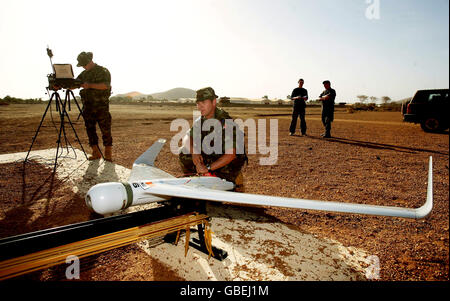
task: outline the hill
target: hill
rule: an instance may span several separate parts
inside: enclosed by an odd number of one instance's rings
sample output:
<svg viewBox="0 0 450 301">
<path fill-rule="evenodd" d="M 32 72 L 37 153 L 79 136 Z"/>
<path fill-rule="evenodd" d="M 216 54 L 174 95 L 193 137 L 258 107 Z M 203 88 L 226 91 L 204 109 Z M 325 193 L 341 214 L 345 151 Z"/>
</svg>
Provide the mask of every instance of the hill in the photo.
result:
<svg viewBox="0 0 450 301">
<path fill-rule="evenodd" d="M 114 95 L 114 97 L 120 97 L 136 99 L 142 98 L 147 96 L 146 95 L 142 93 L 135 91 L 131 92 L 129 92 L 127 93 Z"/>
<path fill-rule="evenodd" d="M 125 94 L 119 95 L 122 96 L 134 98 L 136 97 L 137 98 L 144 96 L 145 96 L 145 95 L 139 92 L 133 91 L 134 92 L 130 92 Z"/>
<path fill-rule="evenodd" d="M 189 98 L 195 98 L 196 96 L 196 91 L 191 89 L 185 88 L 175 88 L 164 92 L 154 93 L 149 95 L 156 99 L 165 99 L 172 100 L 170 99 Z"/>
<path fill-rule="evenodd" d="M 175 100 L 181 98 L 195 98 L 196 96 L 196 91 L 191 89 L 185 88 L 174 88 L 167 91 L 149 94 L 144 94 L 136 91 L 123 94 L 118 94 L 114 96 L 117 97 L 129 97 L 133 99 L 133 100 L 146 99 L 151 96 L 154 99 L 160 99 Z"/>
</svg>

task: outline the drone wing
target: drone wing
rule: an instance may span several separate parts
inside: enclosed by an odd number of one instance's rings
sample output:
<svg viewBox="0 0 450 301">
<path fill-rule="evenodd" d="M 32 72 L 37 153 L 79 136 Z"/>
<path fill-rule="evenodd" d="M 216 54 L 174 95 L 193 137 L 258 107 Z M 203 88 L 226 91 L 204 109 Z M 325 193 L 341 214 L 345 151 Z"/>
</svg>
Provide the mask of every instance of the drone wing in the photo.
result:
<svg viewBox="0 0 450 301">
<path fill-rule="evenodd" d="M 128 181 L 138 181 L 144 179 L 175 178 L 172 175 L 159 169 L 154 166 L 154 161 L 164 145 L 166 141 L 165 139 L 159 139 L 140 156 L 136 160 L 133 164 L 130 176 Z"/>
<path fill-rule="evenodd" d="M 370 205 L 350 203 L 334 202 L 312 200 L 252 194 L 216 190 L 194 185 L 175 185 L 160 183 L 155 183 L 150 185 L 145 192 L 154 195 L 167 196 L 223 202 L 264 206 L 284 207 L 291 208 L 328 211 L 373 215 L 389 216 L 420 219 L 429 215 L 433 207 L 432 170 L 432 159 L 430 156 L 428 178 L 427 198 L 425 204 L 419 208 L 408 208 Z"/>
</svg>

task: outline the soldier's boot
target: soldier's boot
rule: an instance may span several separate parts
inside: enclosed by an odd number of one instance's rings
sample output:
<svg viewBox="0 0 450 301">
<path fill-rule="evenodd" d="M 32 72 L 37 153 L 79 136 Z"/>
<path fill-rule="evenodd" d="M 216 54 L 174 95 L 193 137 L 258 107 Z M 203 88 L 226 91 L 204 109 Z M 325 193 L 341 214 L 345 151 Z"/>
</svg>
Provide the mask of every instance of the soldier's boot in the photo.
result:
<svg viewBox="0 0 450 301">
<path fill-rule="evenodd" d="M 112 162 L 112 146 L 105 146 L 105 155 L 104 159 L 107 161 Z"/>
<path fill-rule="evenodd" d="M 235 180 L 235 187 L 234 191 L 237 192 L 241 192 L 243 193 L 245 191 L 244 186 L 244 180 L 242 172 L 239 172 L 239 173 Z"/>
<path fill-rule="evenodd" d="M 96 160 L 101 158 L 101 153 L 99 148 L 98 145 L 93 145 L 92 147 L 91 145 L 92 151 L 92 155 L 88 157 L 88 160 Z"/>
</svg>

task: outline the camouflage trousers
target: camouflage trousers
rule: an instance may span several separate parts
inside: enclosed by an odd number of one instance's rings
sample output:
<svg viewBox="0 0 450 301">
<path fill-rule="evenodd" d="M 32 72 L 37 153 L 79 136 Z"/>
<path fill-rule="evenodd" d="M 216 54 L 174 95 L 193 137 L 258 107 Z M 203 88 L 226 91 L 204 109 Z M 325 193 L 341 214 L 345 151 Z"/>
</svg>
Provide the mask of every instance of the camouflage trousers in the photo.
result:
<svg viewBox="0 0 450 301">
<path fill-rule="evenodd" d="M 234 183 L 238 187 L 243 185 L 243 178 L 241 170 L 246 161 L 239 157 L 238 157 L 227 165 L 219 169 L 212 171 L 215 175 L 221 178 Z M 191 154 L 187 154 L 179 153 L 179 162 L 182 169 L 185 174 L 196 174 L 196 169 L 193 163 Z M 205 155 L 202 154 L 205 165 L 211 164 L 217 160 L 217 158 Z"/>
<path fill-rule="evenodd" d="M 98 123 L 102 136 L 103 146 L 112 146 L 111 122 L 112 120 L 111 115 L 109 111 L 109 101 L 85 101 L 84 103 L 83 116 L 85 124 L 87 134 L 89 141 L 89 146 L 98 145 L 98 138 L 96 130 L 96 124 Z"/>
</svg>

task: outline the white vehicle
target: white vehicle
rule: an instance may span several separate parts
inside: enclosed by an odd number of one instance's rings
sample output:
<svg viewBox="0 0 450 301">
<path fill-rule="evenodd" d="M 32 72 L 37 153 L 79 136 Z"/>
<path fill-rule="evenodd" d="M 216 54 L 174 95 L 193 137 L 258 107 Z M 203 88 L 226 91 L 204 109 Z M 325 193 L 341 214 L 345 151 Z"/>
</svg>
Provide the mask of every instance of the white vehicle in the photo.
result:
<svg viewBox="0 0 450 301">
<path fill-rule="evenodd" d="M 234 184 L 218 177 L 201 176 L 177 178 L 155 167 L 154 162 L 156 157 L 166 142 L 164 139 L 159 139 L 134 162 L 130 177 L 126 183 L 114 182 L 98 184 L 90 188 L 86 195 L 85 199 L 87 206 L 97 213 L 103 215 L 116 212 L 133 206 L 169 200 L 173 197 L 202 200 L 261 206 L 270 206 L 312 210 L 317 210 L 358 214 L 375 215 L 419 219 L 429 215 L 433 206 L 432 156 L 429 161 L 427 196 L 425 204 L 419 208 L 408 208 L 325 201 L 302 199 L 233 192 Z"/>
</svg>

